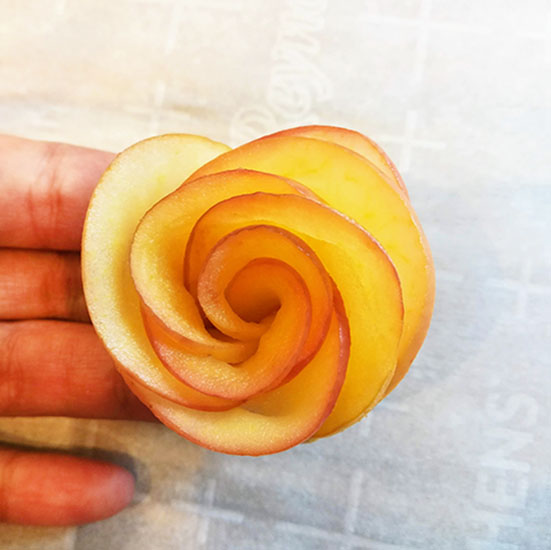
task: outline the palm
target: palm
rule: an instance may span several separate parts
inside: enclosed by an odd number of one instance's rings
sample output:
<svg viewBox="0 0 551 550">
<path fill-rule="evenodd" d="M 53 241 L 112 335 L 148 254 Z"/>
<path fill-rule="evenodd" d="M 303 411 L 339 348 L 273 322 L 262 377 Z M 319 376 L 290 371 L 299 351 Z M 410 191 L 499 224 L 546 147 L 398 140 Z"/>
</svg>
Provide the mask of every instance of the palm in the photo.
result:
<svg viewBox="0 0 551 550">
<path fill-rule="evenodd" d="M 113 156 L 109 153 L 75 147 L 54 145 L 0 135 L 0 414 L 7 416 L 36 416 L 45 415 L 125 419 L 151 419 L 150 415 L 127 389 L 89 323 L 81 285 L 79 252 L 82 227 L 87 206 L 93 187 Z M 41 524 L 70 524 L 90 521 L 111 515 L 127 504 L 132 495 L 133 481 L 129 473 L 113 465 L 79 458 L 50 454 L 28 453 L 0 448 L 0 521 Z"/>
</svg>

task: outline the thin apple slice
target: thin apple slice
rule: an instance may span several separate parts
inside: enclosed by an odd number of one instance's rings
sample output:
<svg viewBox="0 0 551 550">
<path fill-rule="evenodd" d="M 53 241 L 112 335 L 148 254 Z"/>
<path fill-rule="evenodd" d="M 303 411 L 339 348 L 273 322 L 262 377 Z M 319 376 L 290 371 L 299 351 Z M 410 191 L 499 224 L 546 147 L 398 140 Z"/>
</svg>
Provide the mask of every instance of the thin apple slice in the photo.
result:
<svg viewBox="0 0 551 550">
<path fill-rule="evenodd" d="M 431 318 L 434 299 L 434 269 L 429 247 L 421 227 L 407 199 L 391 185 L 372 164 L 357 154 L 342 146 L 317 139 L 291 136 L 263 138 L 242 146 L 222 155 L 201 168 L 190 177 L 189 181 L 210 174 L 239 167 L 276 174 L 302 183 L 333 208 L 355 220 L 377 240 L 388 254 L 396 267 L 401 282 L 405 309 L 404 328 L 396 371 L 387 391 L 393 389 L 404 376 L 424 340 Z"/>
<path fill-rule="evenodd" d="M 307 137 L 329 142 L 342 146 L 353 151 L 362 156 L 380 170 L 384 176 L 390 180 L 409 200 L 409 195 L 405 184 L 397 168 L 385 151 L 374 141 L 359 132 L 341 127 L 321 125 L 310 125 L 300 127 L 292 128 L 275 133 L 266 137 L 275 136 L 284 136 Z"/>
<path fill-rule="evenodd" d="M 208 327 L 207 331 L 215 344 L 213 346 L 195 342 L 168 329 L 148 307 L 142 303 L 142 311 L 143 322 L 150 341 L 153 342 L 160 339 L 165 339 L 182 352 L 199 356 L 204 356 L 213 355 L 219 360 L 234 364 L 239 363 L 249 358 L 255 351 L 258 343 L 254 341 L 244 341 L 238 342 L 221 333 L 212 327 Z"/>
<path fill-rule="evenodd" d="M 228 411 L 214 412 L 195 411 L 179 406 L 136 384 L 131 380 L 126 380 L 134 392 L 162 422 L 188 439 L 215 451 L 240 455 L 261 455 L 281 452 L 310 438 L 318 429 L 333 408 L 343 382 L 348 358 L 349 336 L 347 321 L 336 292 L 335 299 L 335 312 L 326 338 L 320 350 L 309 364 L 291 381 L 271 391 L 248 401 L 244 404 Z"/>
<path fill-rule="evenodd" d="M 293 375 L 315 355 L 326 335 L 331 317 L 333 301 L 331 279 L 312 249 L 305 243 L 290 233 L 279 228 L 267 226 L 248 226 L 231 233 L 222 239 L 207 256 L 195 257 L 191 254 L 186 254 L 187 285 L 191 292 L 197 295 L 202 308 L 208 319 L 222 332 L 235 338 L 244 338 L 243 318 L 250 318 L 259 321 L 274 309 L 273 297 L 266 293 L 266 282 L 250 280 L 246 283 L 240 278 L 235 278 L 235 274 L 247 264 L 261 257 L 278 260 L 293 268 L 303 280 L 310 294 L 312 311 L 310 331 L 302 349 L 301 354 L 293 370 Z M 215 283 L 208 277 L 208 273 L 217 275 Z M 275 274 L 266 273 L 271 279 Z"/>
<path fill-rule="evenodd" d="M 158 355 L 173 374 L 190 386 L 206 394 L 233 400 L 244 400 L 275 386 L 285 379 L 298 360 L 310 329 L 311 307 L 308 290 L 298 273 L 291 267 L 277 260 L 263 258 L 247 263 L 236 277 L 244 276 L 246 280 L 255 279 L 262 281 L 263 292 L 276 297 L 279 308 L 260 337 L 257 350 L 250 358 L 235 366 L 219 360 L 212 356 L 201 357 L 181 351 L 165 339 L 151 340 Z M 207 261 L 207 279 L 215 278 L 219 269 L 225 267 L 217 264 L 211 267 Z"/>
<path fill-rule="evenodd" d="M 226 235 L 248 224 L 277 226 L 295 235 L 302 240 L 314 251 L 339 290 L 350 325 L 351 337 L 350 356 L 346 379 L 334 409 L 323 426 L 324 433 L 332 433 L 346 426 L 376 403 L 385 391 L 394 373 L 402 330 L 403 314 L 402 298 L 399 280 L 394 266 L 380 246 L 366 231 L 329 207 L 299 195 L 282 195 L 256 193 L 231 198 L 216 204 L 199 219 L 189 240 L 186 254 L 192 264 L 202 264 L 204 255 Z"/>
<path fill-rule="evenodd" d="M 176 189 L 186 177 L 206 162 L 229 149 L 225 146 L 202 137 L 178 134 L 157 137 L 137 143 L 116 157 L 102 177 L 93 194 L 86 217 L 82 245 L 83 284 L 89 313 L 96 330 L 121 372 L 137 380 L 142 385 L 175 402 L 189 404 L 189 400 L 184 397 L 189 389 L 168 372 L 153 350 L 144 327 L 140 310 L 140 301 L 131 277 L 128 259 L 134 231 L 144 213 L 162 198 Z"/>
<path fill-rule="evenodd" d="M 178 391 L 178 395 L 174 396 L 164 391 L 157 392 L 159 396 L 169 400 L 179 405 L 193 409 L 203 411 L 225 411 L 240 405 L 245 399 L 236 400 L 226 399 L 221 397 L 205 394 L 181 382 L 176 378 L 172 376 L 167 376 L 167 383 L 170 388 L 174 388 L 174 391 Z M 149 389 L 136 377 L 127 371 L 121 369 L 121 373 L 125 378 L 134 380 L 134 384 Z"/>
<path fill-rule="evenodd" d="M 135 230 L 130 257 L 131 271 L 135 287 L 148 311 L 172 334 L 172 339 L 180 340 L 180 350 L 195 354 L 210 355 L 222 361 L 246 360 L 247 343 L 238 341 L 225 342 L 213 337 L 204 326 L 195 298 L 182 283 L 185 250 L 189 236 L 197 219 L 214 204 L 232 196 L 263 191 L 277 193 L 310 193 L 299 185 L 276 176 L 243 170 L 236 170 L 183 185 L 173 193 L 167 196 L 147 212 Z"/>
</svg>

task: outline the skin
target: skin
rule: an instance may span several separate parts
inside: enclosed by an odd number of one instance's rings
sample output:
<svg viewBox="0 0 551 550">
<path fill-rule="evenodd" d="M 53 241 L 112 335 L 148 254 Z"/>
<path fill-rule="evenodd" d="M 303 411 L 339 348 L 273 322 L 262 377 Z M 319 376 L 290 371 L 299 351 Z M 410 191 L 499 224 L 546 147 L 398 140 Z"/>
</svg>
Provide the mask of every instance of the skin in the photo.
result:
<svg viewBox="0 0 551 550">
<path fill-rule="evenodd" d="M 94 186 L 114 156 L 110 153 L 73 146 L 41 142 L 0 135 L 0 416 L 68 416 L 86 418 L 153 420 L 152 415 L 127 388 L 89 323 L 80 276 L 80 242 L 85 213 Z M 55 453 L 26 452 L 0 446 L 0 522 L 41 525 L 75 525 L 109 517 L 122 509 L 133 499 L 134 479 L 128 471 L 114 464 Z"/>
</svg>

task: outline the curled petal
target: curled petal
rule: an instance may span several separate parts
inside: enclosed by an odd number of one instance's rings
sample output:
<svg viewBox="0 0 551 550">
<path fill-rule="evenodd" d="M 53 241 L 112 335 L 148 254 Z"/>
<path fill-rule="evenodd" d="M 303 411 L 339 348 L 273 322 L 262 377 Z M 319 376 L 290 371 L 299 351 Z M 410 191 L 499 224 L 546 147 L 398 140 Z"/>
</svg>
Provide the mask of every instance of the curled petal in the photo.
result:
<svg viewBox="0 0 551 550">
<path fill-rule="evenodd" d="M 279 306 L 266 328 L 254 323 L 261 331 L 255 353 L 241 363 L 234 365 L 219 360 L 212 356 L 199 356 L 181 351 L 163 342 L 152 342 L 160 358 L 175 375 L 190 386 L 206 394 L 233 400 L 242 400 L 247 399 L 278 384 L 287 376 L 297 361 L 309 331 L 311 314 L 310 296 L 304 283 L 300 277 L 292 268 L 276 260 L 264 259 L 249 263 L 237 277 L 257 279 L 270 270 L 272 277 L 262 280 L 263 290 L 274 297 Z M 244 328 L 235 323 L 236 331 L 241 333 Z M 253 336 L 249 331 L 245 336 Z M 232 317 L 229 322 L 235 321 Z"/>
<path fill-rule="evenodd" d="M 280 452 L 310 438 L 318 429 L 334 406 L 345 376 L 348 357 L 349 337 L 348 325 L 342 305 L 337 302 L 327 336 L 318 354 L 293 380 L 267 393 L 252 399 L 242 406 L 221 412 L 195 411 L 175 404 L 142 387 L 137 386 L 129 379 L 130 387 L 161 421 L 188 439 L 216 451 L 241 455 L 259 455 Z"/>
</svg>

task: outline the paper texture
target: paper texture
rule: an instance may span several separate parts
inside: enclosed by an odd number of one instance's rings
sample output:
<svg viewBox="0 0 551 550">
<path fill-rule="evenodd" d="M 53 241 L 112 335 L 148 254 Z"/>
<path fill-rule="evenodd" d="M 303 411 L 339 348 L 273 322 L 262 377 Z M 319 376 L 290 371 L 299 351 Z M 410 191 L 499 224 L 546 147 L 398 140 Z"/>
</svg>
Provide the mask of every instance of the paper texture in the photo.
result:
<svg viewBox="0 0 551 550">
<path fill-rule="evenodd" d="M 277 455 L 258 459 L 225 456 L 203 450 L 160 426 L 98 421 L 1 419 L 0 438 L 5 441 L 85 450 L 91 456 L 107 457 L 132 468 L 138 479 L 137 503 L 113 519 L 75 529 L 42 529 L 0 526 L 0 547 L 5 549 L 144 550 L 152 548 L 202 550 L 226 549 L 515 550 L 551 548 L 551 348 L 551 4 L 546 0 L 507 2 L 492 0 L 289 0 L 285 1 L 69 0 L 15 2 L 0 0 L 0 132 L 78 143 L 117 151 L 144 137 L 165 132 L 199 133 L 233 145 L 273 130 L 309 122 L 336 124 L 360 130 L 378 141 L 398 164 L 431 244 L 437 271 L 437 298 L 430 334 L 409 375 L 394 393 L 365 420 L 341 435 Z"/>
</svg>

